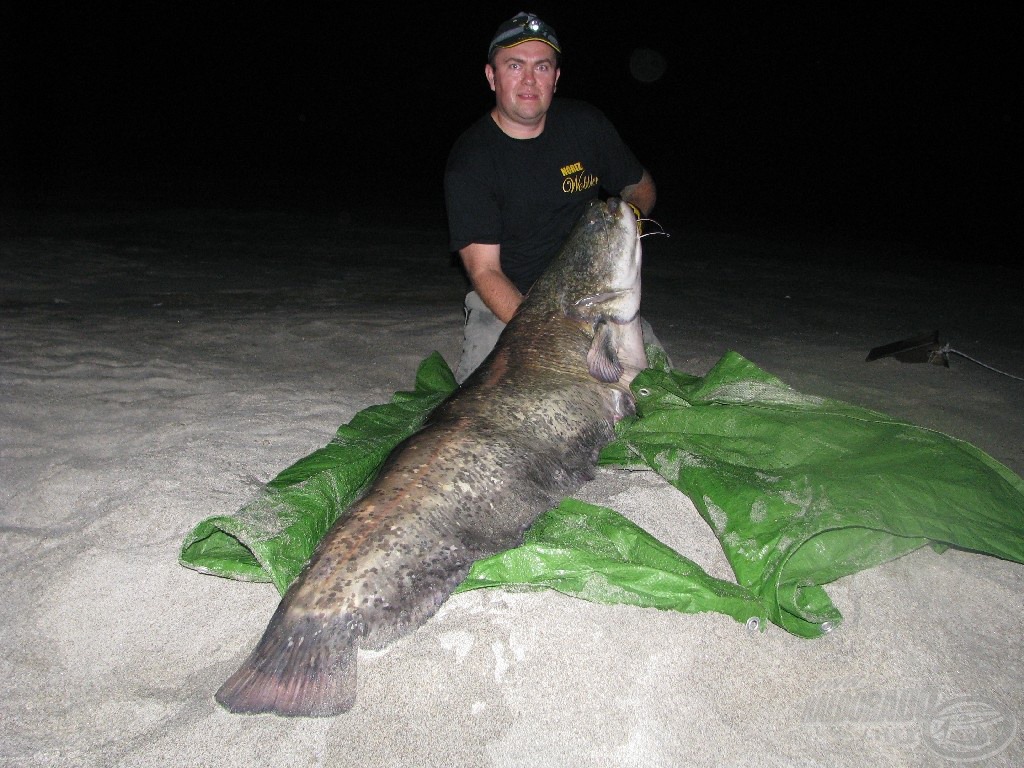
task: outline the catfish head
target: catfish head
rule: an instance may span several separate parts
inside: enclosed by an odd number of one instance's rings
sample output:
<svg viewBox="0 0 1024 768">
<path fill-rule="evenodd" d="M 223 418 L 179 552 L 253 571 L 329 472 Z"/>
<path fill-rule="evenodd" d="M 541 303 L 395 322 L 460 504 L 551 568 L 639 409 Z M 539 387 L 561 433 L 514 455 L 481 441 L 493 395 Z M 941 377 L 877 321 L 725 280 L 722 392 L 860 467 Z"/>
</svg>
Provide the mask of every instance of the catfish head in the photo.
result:
<svg viewBox="0 0 1024 768">
<path fill-rule="evenodd" d="M 638 315 L 641 295 L 641 247 L 636 218 L 628 205 L 618 197 L 604 201 L 597 199 L 590 202 L 555 259 L 530 291 L 528 302 L 535 311 L 557 312 L 590 328 L 593 338 L 587 360 L 591 374 L 601 381 L 627 386 L 634 376 L 647 365 Z"/>
<path fill-rule="evenodd" d="M 606 201 L 596 199 L 590 202 L 552 263 L 530 291 L 531 302 L 545 305 L 573 318 L 595 322 L 603 319 L 623 324 L 632 320 L 640 309 L 640 291 L 641 248 L 636 218 L 627 204 L 618 198 L 611 198 Z"/>
</svg>

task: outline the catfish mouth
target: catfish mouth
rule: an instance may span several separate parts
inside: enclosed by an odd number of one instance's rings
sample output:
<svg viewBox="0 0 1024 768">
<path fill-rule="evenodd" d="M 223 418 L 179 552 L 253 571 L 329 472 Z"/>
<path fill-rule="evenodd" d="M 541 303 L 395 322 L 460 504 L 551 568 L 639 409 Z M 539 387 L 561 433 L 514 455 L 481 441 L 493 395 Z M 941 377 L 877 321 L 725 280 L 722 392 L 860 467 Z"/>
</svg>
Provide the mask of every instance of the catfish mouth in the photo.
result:
<svg viewBox="0 0 1024 768">
<path fill-rule="evenodd" d="M 603 292 L 599 294 L 594 294 L 582 297 L 573 303 L 574 308 L 591 308 L 597 305 L 604 304 L 612 301 L 619 297 L 628 297 L 636 288 L 632 287 Z M 610 314 L 605 316 L 607 320 L 620 324 L 625 324 L 631 322 L 638 313 L 634 312 L 627 317 L 616 316 L 615 314 Z"/>
</svg>

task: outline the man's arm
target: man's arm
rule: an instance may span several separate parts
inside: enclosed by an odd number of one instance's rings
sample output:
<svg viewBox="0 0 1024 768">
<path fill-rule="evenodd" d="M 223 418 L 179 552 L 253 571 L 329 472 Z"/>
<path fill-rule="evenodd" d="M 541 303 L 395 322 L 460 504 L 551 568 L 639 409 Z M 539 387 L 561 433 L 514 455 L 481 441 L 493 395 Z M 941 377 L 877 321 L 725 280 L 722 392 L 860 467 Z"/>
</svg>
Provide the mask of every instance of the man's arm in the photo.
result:
<svg viewBox="0 0 1024 768">
<path fill-rule="evenodd" d="M 501 322 L 507 323 L 523 300 L 523 296 L 515 286 L 502 271 L 500 265 L 500 244 L 490 244 L 471 243 L 458 251 L 473 287 L 484 303 Z"/>
<path fill-rule="evenodd" d="M 640 180 L 633 184 L 628 185 L 622 189 L 619 196 L 624 200 L 640 209 L 644 216 L 649 216 L 656 203 L 657 197 L 656 186 L 650 174 L 645 169 Z"/>
</svg>

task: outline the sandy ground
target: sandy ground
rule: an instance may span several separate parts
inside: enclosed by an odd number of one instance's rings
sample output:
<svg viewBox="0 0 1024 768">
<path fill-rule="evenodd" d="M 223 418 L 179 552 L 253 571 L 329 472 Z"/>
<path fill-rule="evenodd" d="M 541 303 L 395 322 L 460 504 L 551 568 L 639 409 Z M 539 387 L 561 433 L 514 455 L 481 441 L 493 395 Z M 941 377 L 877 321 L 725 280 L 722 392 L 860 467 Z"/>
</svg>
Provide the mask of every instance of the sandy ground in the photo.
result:
<svg viewBox="0 0 1024 768">
<path fill-rule="evenodd" d="M 180 543 L 201 519 L 238 510 L 278 471 L 327 442 L 356 412 L 411 387 L 418 362 L 436 349 L 454 366 L 459 346 L 464 280 L 447 253 L 443 218 L 409 211 L 385 222 L 354 212 L 314 215 L 171 210 L 5 217 L 0 239 L 0 538 L 5 586 L 0 631 L 5 696 L 0 704 L 0 763 L 6 766 L 839 766 L 1024 765 L 1023 566 L 970 552 L 925 550 L 838 581 L 827 589 L 846 619 L 840 630 L 818 640 L 802 640 L 774 627 L 756 634 L 729 618 L 595 604 L 553 593 L 480 590 L 452 597 L 426 626 L 383 652 L 360 654 L 358 703 L 343 717 L 320 719 L 234 716 L 219 708 L 211 695 L 249 652 L 279 601 L 275 588 L 203 575 L 178 565 Z M 747 235 L 671 229 L 671 237 L 645 239 L 644 309 L 677 368 L 700 376 L 732 349 L 797 389 L 870 407 L 971 442 L 1018 473 L 1024 471 L 1024 382 L 1024 354 L 1020 272 L 984 266 L 972 252 L 955 264 L 895 243 L 840 243 L 826 237 Z M 655 474 L 602 469 L 577 497 L 615 508 L 717 576 L 730 577 L 721 548 L 688 500 Z M 870 348 L 936 328 L 944 342 L 997 371 L 952 353 L 949 367 L 864 359 Z"/>
</svg>

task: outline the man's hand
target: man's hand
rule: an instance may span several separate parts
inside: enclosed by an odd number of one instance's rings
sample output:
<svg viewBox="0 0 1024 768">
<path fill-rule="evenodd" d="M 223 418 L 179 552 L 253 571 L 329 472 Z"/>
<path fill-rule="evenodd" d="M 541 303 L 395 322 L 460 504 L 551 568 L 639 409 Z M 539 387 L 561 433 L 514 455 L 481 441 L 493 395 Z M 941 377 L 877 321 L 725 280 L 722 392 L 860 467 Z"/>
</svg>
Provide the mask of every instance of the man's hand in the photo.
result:
<svg viewBox="0 0 1024 768">
<path fill-rule="evenodd" d="M 657 191 L 653 180 L 645 168 L 639 181 L 622 188 L 618 194 L 619 198 L 628 202 L 636 215 L 638 220 L 638 231 L 641 235 L 643 229 L 639 226 L 639 222 L 649 216 L 655 207 L 657 199 Z"/>
</svg>

